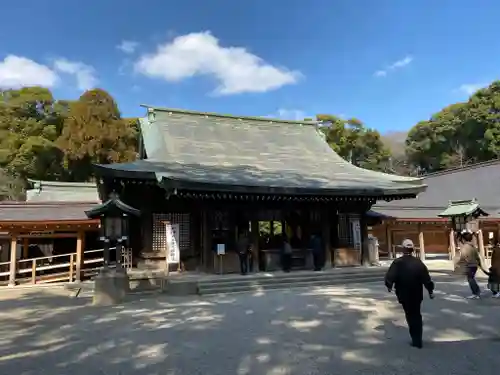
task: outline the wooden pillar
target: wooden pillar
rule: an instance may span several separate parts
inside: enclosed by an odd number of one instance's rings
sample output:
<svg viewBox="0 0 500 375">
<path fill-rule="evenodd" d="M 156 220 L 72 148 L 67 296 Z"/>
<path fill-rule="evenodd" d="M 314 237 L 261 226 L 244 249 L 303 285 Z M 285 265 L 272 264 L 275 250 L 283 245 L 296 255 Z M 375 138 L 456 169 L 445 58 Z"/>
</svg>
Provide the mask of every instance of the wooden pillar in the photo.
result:
<svg viewBox="0 0 500 375">
<path fill-rule="evenodd" d="M 453 229 L 450 229 L 449 234 L 449 254 L 450 260 L 453 260 L 455 258 L 456 252 L 455 233 Z"/>
<path fill-rule="evenodd" d="M 361 243 L 361 264 L 364 266 L 370 266 L 371 264 L 370 255 L 368 245 L 368 237 L 367 222 L 366 217 L 364 212 L 360 217 L 360 231 L 361 239 L 360 237 Z"/>
<path fill-rule="evenodd" d="M 80 230 L 77 234 L 76 253 L 76 282 L 81 282 L 83 265 L 84 257 L 84 244 L 85 232 Z"/>
<path fill-rule="evenodd" d="M 251 241 L 252 247 L 251 245 L 254 262 L 253 267 L 254 265 L 254 271 L 256 270 L 260 271 L 261 269 L 262 260 L 260 259 L 259 242 L 259 224 L 258 220 L 252 218 L 251 223 Z"/>
<path fill-rule="evenodd" d="M 331 268 L 331 247 L 330 228 L 331 226 L 330 213 L 328 209 L 323 211 L 322 218 L 322 241 L 324 248 L 324 268 Z"/>
<path fill-rule="evenodd" d="M 483 234 L 482 229 L 479 229 L 477 232 L 478 245 L 479 251 L 483 259 L 485 259 L 486 258 L 484 242 Z"/>
<path fill-rule="evenodd" d="M 420 258 L 423 262 L 426 259 L 425 250 L 424 233 L 422 229 L 420 223 L 418 226 L 418 236 L 420 252 L 419 251 Z"/>
<path fill-rule="evenodd" d="M 215 272 L 215 267 L 212 248 L 212 212 L 207 210 L 206 209 L 204 217 L 204 227 L 205 229 L 203 243 L 205 258 L 205 269 L 210 272 Z"/>
<path fill-rule="evenodd" d="M 9 281 L 8 285 L 11 286 L 15 286 L 16 284 L 16 278 L 17 256 L 17 239 L 18 241 L 17 233 L 13 233 L 11 238 L 10 251 L 10 256 Z"/>
<path fill-rule="evenodd" d="M 199 235 L 200 257 L 200 265 L 201 269 L 206 269 L 206 261 L 205 246 L 206 224 L 205 211 L 201 209 L 200 214 L 200 225 L 199 229 L 200 233 Z"/>
<path fill-rule="evenodd" d="M 335 256 L 337 248 L 339 244 L 338 225 L 339 227 L 338 212 L 336 209 L 330 216 L 331 225 L 330 242 L 331 246 L 329 254 L 330 258 L 330 262 L 332 267 L 335 267 L 337 260 Z"/>
<path fill-rule="evenodd" d="M 386 237 L 386 241 L 388 256 L 389 259 L 393 259 L 394 257 L 392 243 L 392 232 L 390 228 L 390 224 L 388 223 L 386 223 L 386 234 L 385 232 Z"/>
</svg>

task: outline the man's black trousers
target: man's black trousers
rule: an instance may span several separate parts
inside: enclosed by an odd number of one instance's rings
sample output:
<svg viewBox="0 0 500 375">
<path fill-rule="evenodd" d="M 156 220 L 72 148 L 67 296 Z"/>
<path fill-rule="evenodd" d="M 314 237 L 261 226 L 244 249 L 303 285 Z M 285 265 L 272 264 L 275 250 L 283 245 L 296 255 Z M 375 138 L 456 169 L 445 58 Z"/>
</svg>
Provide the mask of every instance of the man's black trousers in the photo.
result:
<svg viewBox="0 0 500 375">
<path fill-rule="evenodd" d="M 245 253 L 239 253 L 240 271 L 242 275 L 246 275 L 248 271 L 248 255 Z"/>
<path fill-rule="evenodd" d="M 416 300 L 412 301 L 402 301 L 401 304 L 404 310 L 409 330 L 413 345 L 418 346 L 422 346 L 423 323 L 422 319 L 421 310 L 421 301 Z"/>
</svg>

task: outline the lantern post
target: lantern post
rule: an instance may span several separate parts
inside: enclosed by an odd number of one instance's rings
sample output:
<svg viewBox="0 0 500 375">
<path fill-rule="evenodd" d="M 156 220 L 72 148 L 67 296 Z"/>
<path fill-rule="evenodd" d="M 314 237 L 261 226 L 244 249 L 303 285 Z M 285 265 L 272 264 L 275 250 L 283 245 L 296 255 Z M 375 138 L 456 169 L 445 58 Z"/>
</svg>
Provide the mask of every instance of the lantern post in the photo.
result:
<svg viewBox="0 0 500 375">
<path fill-rule="evenodd" d="M 140 211 L 128 205 L 121 201 L 116 193 L 112 193 L 108 201 L 86 212 L 88 218 L 99 218 L 101 222 L 101 235 L 100 239 L 103 243 L 103 266 L 95 279 L 94 294 L 94 305 L 111 305 L 121 302 L 130 290 L 129 279 L 126 271 L 121 264 L 122 252 L 123 247 L 128 245 L 129 233 L 129 216 L 140 216 Z M 110 256 L 112 248 L 114 251 L 114 259 Z"/>
</svg>

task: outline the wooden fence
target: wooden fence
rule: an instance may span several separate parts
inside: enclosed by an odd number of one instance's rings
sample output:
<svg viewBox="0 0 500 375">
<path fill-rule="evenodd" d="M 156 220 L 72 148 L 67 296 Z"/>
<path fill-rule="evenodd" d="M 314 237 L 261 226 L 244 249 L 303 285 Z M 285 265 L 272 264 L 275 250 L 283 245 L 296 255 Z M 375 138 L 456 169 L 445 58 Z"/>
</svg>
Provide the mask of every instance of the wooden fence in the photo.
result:
<svg viewBox="0 0 500 375">
<path fill-rule="evenodd" d="M 17 260 L 16 265 L 16 284 L 34 284 L 56 282 L 72 282 L 88 278 L 93 277 L 103 265 L 103 249 L 96 249 L 94 250 L 88 250 L 83 253 L 83 258 L 80 271 L 77 269 L 77 253 L 72 253 L 34 258 Z M 10 269 L 10 262 L 0 262 L 0 285 L 7 285 L 9 281 Z M 131 268 L 132 264 L 131 257 L 131 251 L 127 248 L 122 255 L 122 260 L 124 267 Z M 76 276 L 80 272 L 80 277 Z"/>
</svg>

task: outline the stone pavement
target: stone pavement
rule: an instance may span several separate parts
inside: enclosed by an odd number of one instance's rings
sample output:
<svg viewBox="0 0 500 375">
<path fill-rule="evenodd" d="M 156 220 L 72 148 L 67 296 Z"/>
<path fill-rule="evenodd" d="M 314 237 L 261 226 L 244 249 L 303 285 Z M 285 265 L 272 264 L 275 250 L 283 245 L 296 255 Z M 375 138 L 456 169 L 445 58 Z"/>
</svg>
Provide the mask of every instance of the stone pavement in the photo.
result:
<svg viewBox="0 0 500 375">
<path fill-rule="evenodd" d="M 121 306 L 106 308 L 89 306 L 89 299 L 69 299 L 62 290 L 30 289 L 5 290 L 0 293 L 0 374 L 33 375 L 80 375 L 109 374 L 176 375 L 218 375 L 399 374 L 454 374 L 497 374 L 500 367 L 500 301 L 488 298 L 478 301 L 464 300 L 467 290 L 463 282 L 444 276 L 436 276 L 438 290 L 436 300 L 424 300 L 426 348 L 420 350 L 411 348 L 402 313 L 393 295 L 387 293 L 382 284 L 285 291 L 196 298 L 186 298 L 152 295 L 134 299 Z"/>
</svg>

